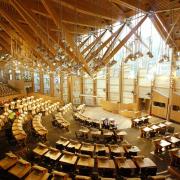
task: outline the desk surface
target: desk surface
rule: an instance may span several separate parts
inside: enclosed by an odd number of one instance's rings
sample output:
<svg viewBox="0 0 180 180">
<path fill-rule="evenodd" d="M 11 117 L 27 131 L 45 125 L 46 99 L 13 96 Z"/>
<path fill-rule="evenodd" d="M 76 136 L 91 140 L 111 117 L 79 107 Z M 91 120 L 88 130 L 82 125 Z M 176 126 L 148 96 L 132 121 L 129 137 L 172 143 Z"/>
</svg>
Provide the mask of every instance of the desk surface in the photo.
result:
<svg viewBox="0 0 180 180">
<path fill-rule="evenodd" d="M 137 158 L 136 163 L 139 168 L 143 168 L 147 167 L 145 168 L 150 167 L 157 167 L 155 163 L 149 158 L 143 158 L 145 159 L 140 159 L 138 160 Z"/>
<path fill-rule="evenodd" d="M 115 133 L 111 131 L 106 131 L 102 133 L 104 134 L 102 135 L 107 136 L 111 136 Z"/>
<path fill-rule="evenodd" d="M 94 158 L 91 158 L 87 157 L 89 158 L 84 157 L 80 157 L 77 163 L 77 166 L 81 166 L 86 167 L 94 168 L 95 161 Z"/>
<path fill-rule="evenodd" d="M 37 146 L 33 151 L 34 153 L 41 156 L 45 154 L 49 149 L 47 147 Z"/>
<path fill-rule="evenodd" d="M 165 147 L 171 145 L 171 143 L 165 140 L 161 140 L 160 142 L 160 146 L 163 147 Z"/>
<path fill-rule="evenodd" d="M 67 146 L 68 145 L 70 141 L 68 140 L 62 139 L 60 139 L 55 143 L 60 145 Z"/>
<path fill-rule="evenodd" d="M 51 150 L 47 152 L 44 156 L 51 159 L 52 160 L 56 160 L 61 156 L 61 152 L 57 151 L 53 151 Z"/>
<path fill-rule="evenodd" d="M 89 134 L 94 135 L 98 135 L 96 136 L 101 135 L 101 131 L 99 130 L 93 131 L 95 130 L 89 132 L 91 133 Z"/>
<path fill-rule="evenodd" d="M 122 161 L 118 159 L 115 160 L 115 161 L 117 165 L 118 168 L 121 169 L 119 168 L 131 169 L 135 169 L 136 167 L 135 163 L 130 159 L 126 159 L 125 161 Z"/>
<path fill-rule="evenodd" d="M 98 143 L 95 147 L 95 152 L 102 151 L 104 151 L 105 149 L 106 153 L 109 153 L 109 148 L 107 146 L 103 145 L 98 145 Z"/>
<path fill-rule="evenodd" d="M 24 164 L 17 162 L 19 163 L 15 163 L 17 164 L 8 171 L 8 172 L 19 178 L 21 178 L 25 176 L 31 169 L 31 164 L 30 163 Z"/>
<path fill-rule="evenodd" d="M 180 142 L 180 139 L 173 136 L 171 137 L 167 140 L 167 141 L 171 143 L 176 144 L 176 143 Z"/>
<path fill-rule="evenodd" d="M 37 172 L 37 170 L 35 170 L 31 172 L 25 179 L 26 180 L 47 180 L 49 178 L 50 174 L 46 172 L 46 173 L 39 172 L 41 173 Z"/>
<path fill-rule="evenodd" d="M 93 152 L 94 150 L 94 145 L 89 144 L 91 145 L 87 145 L 83 144 L 80 149 L 82 151 L 88 151 Z"/>
<path fill-rule="evenodd" d="M 97 165 L 98 169 L 115 169 L 115 165 L 113 160 L 111 159 L 97 159 Z"/>
<path fill-rule="evenodd" d="M 11 167 L 15 164 L 16 164 L 16 163 L 18 160 L 17 156 L 16 158 L 5 157 L 5 158 L 0 161 L 0 167 L 5 170 L 6 170 Z"/>
<path fill-rule="evenodd" d="M 150 128 L 154 130 L 156 130 L 160 128 L 160 127 L 156 125 L 152 125 Z"/>
<path fill-rule="evenodd" d="M 62 163 L 65 163 L 75 165 L 76 162 L 78 157 L 76 155 L 64 154 L 60 159 L 59 161 Z"/>
<path fill-rule="evenodd" d="M 67 147 L 72 148 L 74 147 L 77 151 L 78 150 L 81 148 L 81 143 L 76 143 L 70 142 Z"/>
<path fill-rule="evenodd" d="M 111 145 L 110 147 L 110 151 L 114 153 L 123 153 L 124 155 L 125 151 L 124 148 L 122 146 L 116 145 Z"/>
<path fill-rule="evenodd" d="M 153 131 L 152 130 L 152 129 L 148 127 L 146 127 L 142 130 L 145 132 Z"/>
<path fill-rule="evenodd" d="M 162 128 L 167 126 L 165 125 L 167 124 L 162 123 L 161 122 L 158 126 Z"/>
</svg>

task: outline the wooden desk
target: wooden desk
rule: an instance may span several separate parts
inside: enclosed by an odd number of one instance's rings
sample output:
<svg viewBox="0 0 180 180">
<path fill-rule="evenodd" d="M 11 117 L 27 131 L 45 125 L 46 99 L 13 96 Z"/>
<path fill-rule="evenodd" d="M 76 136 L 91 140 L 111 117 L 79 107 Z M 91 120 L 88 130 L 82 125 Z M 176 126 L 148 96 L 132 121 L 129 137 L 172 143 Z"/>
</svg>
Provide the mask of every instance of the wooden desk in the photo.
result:
<svg viewBox="0 0 180 180">
<path fill-rule="evenodd" d="M 110 152 L 111 152 L 115 154 L 121 154 L 121 156 L 123 156 L 125 152 L 124 148 L 122 146 L 116 145 L 110 145 Z"/>
<path fill-rule="evenodd" d="M 125 169 L 136 169 L 137 168 L 135 164 L 131 159 L 127 159 L 124 161 L 118 160 L 120 159 L 115 159 L 115 161 L 117 165 L 118 169 L 124 168 Z"/>
<path fill-rule="evenodd" d="M 43 146 L 39 145 L 33 150 L 33 154 L 34 153 L 37 155 L 42 156 L 43 155 L 49 150 L 47 146 Z"/>
<path fill-rule="evenodd" d="M 95 164 L 94 158 L 86 157 L 80 157 L 77 163 L 77 166 L 84 167 L 94 168 L 94 164 Z"/>
<path fill-rule="evenodd" d="M 115 165 L 113 160 L 111 159 L 105 159 L 97 158 L 97 165 L 98 169 L 115 169 Z"/>
<path fill-rule="evenodd" d="M 152 125 L 150 128 L 156 131 L 156 129 L 157 131 L 160 127 L 156 125 Z"/>
<path fill-rule="evenodd" d="M 38 170 L 34 170 L 24 179 L 27 180 L 48 180 L 48 179 L 50 175 L 48 172 L 45 173 L 37 171 Z"/>
<path fill-rule="evenodd" d="M 74 147 L 76 151 L 80 149 L 81 147 L 81 143 L 77 142 L 78 143 L 72 142 L 70 142 L 67 147 L 72 148 Z"/>
<path fill-rule="evenodd" d="M 96 144 L 95 147 L 95 152 L 98 153 L 98 151 L 105 151 L 107 155 L 108 153 L 109 155 L 109 148 L 103 144 Z"/>
<path fill-rule="evenodd" d="M 161 122 L 158 126 L 161 128 L 165 128 L 166 126 L 166 124 L 162 123 Z"/>
<path fill-rule="evenodd" d="M 110 131 L 106 131 L 104 132 L 103 133 L 104 138 L 105 137 L 109 137 L 115 134 L 113 133 L 115 132 Z"/>
<path fill-rule="evenodd" d="M 60 159 L 59 161 L 63 164 L 68 164 L 75 165 L 76 162 L 78 157 L 75 155 L 68 154 L 64 154 Z"/>
<path fill-rule="evenodd" d="M 89 130 L 88 128 L 82 128 L 78 130 L 80 132 L 86 134 L 90 131 Z"/>
<path fill-rule="evenodd" d="M 56 160 L 61 156 L 61 154 L 59 150 L 57 149 L 53 148 L 49 150 L 44 156 L 50 159 L 55 161 Z"/>
<path fill-rule="evenodd" d="M 99 130 L 92 130 L 94 131 L 90 131 L 90 134 L 93 136 L 97 136 L 101 135 L 101 131 Z"/>
<path fill-rule="evenodd" d="M 93 154 L 94 150 L 94 145 L 90 144 L 89 145 L 83 144 L 80 149 L 81 151 L 92 152 Z"/>
<path fill-rule="evenodd" d="M 15 166 L 11 168 L 8 172 L 13 175 L 19 178 L 23 178 L 31 169 L 31 164 L 28 162 L 22 159 L 20 159 L 16 164 Z"/>
<path fill-rule="evenodd" d="M 7 153 L 5 158 L 1 160 L 0 161 L 0 168 L 4 169 L 5 170 L 9 169 L 11 167 L 16 164 L 17 160 L 18 162 L 18 157 L 12 153 Z"/>
<path fill-rule="evenodd" d="M 136 164 L 140 169 L 143 168 L 157 168 L 156 164 L 149 158 L 144 158 L 142 159 L 137 159 L 135 160 Z"/>
<path fill-rule="evenodd" d="M 65 139 L 59 139 L 56 143 L 57 145 L 61 145 L 65 147 L 66 146 L 68 145 L 70 141 Z"/>
<path fill-rule="evenodd" d="M 153 130 L 152 128 L 146 127 L 142 130 L 147 133 Z"/>
<path fill-rule="evenodd" d="M 171 145 L 171 143 L 165 140 L 161 140 L 159 144 L 162 148 L 165 148 Z"/>
<path fill-rule="evenodd" d="M 171 137 L 167 139 L 167 141 L 173 144 L 179 143 L 180 141 L 180 139 L 177 138 L 173 136 L 171 136 Z"/>
<path fill-rule="evenodd" d="M 69 178 L 69 174 L 62 172 L 61 172 L 54 170 L 52 173 L 53 176 L 51 180 L 54 180 L 63 178 L 67 180 L 71 180 L 73 179 Z"/>
<path fill-rule="evenodd" d="M 156 175 L 157 169 L 157 167 L 155 163 L 149 158 L 144 158 L 142 159 L 136 159 L 135 162 L 137 166 L 140 170 L 140 174 L 144 176 L 149 176 L 149 175 L 153 176 Z"/>
</svg>

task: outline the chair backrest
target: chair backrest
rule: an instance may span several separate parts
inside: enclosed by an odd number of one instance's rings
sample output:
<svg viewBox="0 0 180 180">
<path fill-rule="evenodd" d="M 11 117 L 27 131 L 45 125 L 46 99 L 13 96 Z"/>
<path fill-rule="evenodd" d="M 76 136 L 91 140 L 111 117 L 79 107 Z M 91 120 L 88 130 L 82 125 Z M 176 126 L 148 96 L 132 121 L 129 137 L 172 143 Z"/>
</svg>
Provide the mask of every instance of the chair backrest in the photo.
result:
<svg viewBox="0 0 180 180">
<path fill-rule="evenodd" d="M 180 133 L 178 131 L 176 134 L 175 132 L 173 136 L 177 138 L 180 138 Z"/>
<path fill-rule="evenodd" d="M 106 151 L 104 150 L 99 150 L 97 154 L 99 155 L 97 156 L 105 156 L 106 155 Z"/>
<path fill-rule="evenodd" d="M 174 133 L 175 127 L 171 126 L 169 126 L 168 125 L 167 130 L 169 133 Z"/>
</svg>

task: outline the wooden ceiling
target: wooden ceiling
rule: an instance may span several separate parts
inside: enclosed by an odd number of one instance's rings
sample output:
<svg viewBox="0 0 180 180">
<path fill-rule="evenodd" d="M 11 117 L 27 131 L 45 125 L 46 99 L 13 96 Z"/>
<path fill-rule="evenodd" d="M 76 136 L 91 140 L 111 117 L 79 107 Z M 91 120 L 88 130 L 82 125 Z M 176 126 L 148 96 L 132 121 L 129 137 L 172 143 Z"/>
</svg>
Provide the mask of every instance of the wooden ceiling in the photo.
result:
<svg viewBox="0 0 180 180">
<path fill-rule="evenodd" d="M 180 0 L 104 0 L 0 0 L 0 41 L 1 51 L 12 53 L 13 49 L 12 40 L 16 40 L 16 49 L 19 45 L 19 52 L 22 51 L 22 47 L 29 47 L 33 56 L 41 60 L 50 66 L 52 66 L 52 62 L 45 57 L 43 52 L 40 52 L 38 48 L 45 49 L 48 54 L 49 58 L 54 59 L 57 50 L 56 46 L 60 47 L 64 52 L 66 54 L 77 63 L 83 64 L 82 67 L 86 72 L 90 74 L 90 70 L 88 64 L 90 58 L 86 59 L 74 40 L 78 36 L 82 34 L 88 34 L 100 28 L 107 28 L 115 22 L 124 22 L 128 18 L 140 12 L 155 12 L 151 17 L 155 25 L 161 34 L 166 39 L 168 36 L 168 43 L 179 49 L 180 45 L 180 32 L 179 28 L 180 24 L 179 12 L 180 4 Z M 97 53 L 97 49 L 95 49 L 93 53 Z M 110 62 L 106 58 L 106 63 Z M 65 37 L 66 43 L 63 41 Z M 57 64 L 61 65 L 61 61 Z"/>
</svg>

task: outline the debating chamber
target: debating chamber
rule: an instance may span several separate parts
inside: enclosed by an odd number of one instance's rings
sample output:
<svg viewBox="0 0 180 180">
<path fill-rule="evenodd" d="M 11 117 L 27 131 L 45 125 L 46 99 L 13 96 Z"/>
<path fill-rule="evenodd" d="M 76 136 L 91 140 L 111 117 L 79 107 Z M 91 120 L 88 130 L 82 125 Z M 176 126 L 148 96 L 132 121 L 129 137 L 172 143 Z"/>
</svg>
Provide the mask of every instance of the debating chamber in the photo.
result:
<svg viewBox="0 0 180 180">
<path fill-rule="evenodd" d="M 0 180 L 16 180 L 20 179 L 27 180 L 180 180 L 180 0 L 174 0 L 0 0 Z"/>
</svg>

